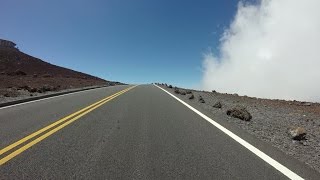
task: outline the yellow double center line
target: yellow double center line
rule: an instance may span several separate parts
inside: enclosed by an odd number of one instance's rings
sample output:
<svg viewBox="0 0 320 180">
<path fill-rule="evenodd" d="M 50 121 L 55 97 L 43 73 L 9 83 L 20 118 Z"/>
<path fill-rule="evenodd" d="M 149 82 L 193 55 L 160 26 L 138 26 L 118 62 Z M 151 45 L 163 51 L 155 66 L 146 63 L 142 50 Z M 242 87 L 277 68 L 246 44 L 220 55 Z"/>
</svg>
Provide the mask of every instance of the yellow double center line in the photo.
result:
<svg viewBox="0 0 320 180">
<path fill-rule="evenodd" d="M 126 92 L 132 89 L 137 86 L 133 86 L 119 92 L 105 98 L 80 110 L 61 119 L 35 132 L 25 137 L 6 147 L 0 150 L 0 156 L 7 152 L 24 143 L 36 137 L 37 138 L 26 144 L 13 152 L 4 157 L 0 159 L 0 165 L 2 165 L 16 156 L 33 146 L 51 135 L 68 125 L 97 108 Z M 38 137 L 37 136 L 39 135 L 42 135 Z"/>
</svg>

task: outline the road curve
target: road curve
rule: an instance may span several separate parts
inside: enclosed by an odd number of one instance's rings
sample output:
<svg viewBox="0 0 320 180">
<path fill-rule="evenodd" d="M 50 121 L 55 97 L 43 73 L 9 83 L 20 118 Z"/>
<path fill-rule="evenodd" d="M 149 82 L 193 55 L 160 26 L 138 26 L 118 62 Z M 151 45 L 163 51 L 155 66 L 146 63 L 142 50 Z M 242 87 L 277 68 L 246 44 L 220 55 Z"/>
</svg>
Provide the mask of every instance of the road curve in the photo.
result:
<svg viewBox="0 0 320 180">
<path fill-rule="evenodd" d="M 62 123 L 71 122 L 68 124 L 26 149 L 0 166 L 0 179 L 287 179 L 287 177 L 211 124 L 182 104 L 154 85 L 140 85 L 136 87 L 128 86 L 118 86 L 98 89 L 9 108 L 0 109 L 0 150 L 49 125 L 75 112 L 79 112 Z M 0 156 L 0 160 L 29 143 L 60 125 L 60 124 L 42 133 L 4 153 Z M 306 175 L 302 178 L 312 179 L 319 174 Z M 80 112 L 84 107 L 90 107 Z M 306 171 L 311 172 L 306 166 Z"/>
</svg>

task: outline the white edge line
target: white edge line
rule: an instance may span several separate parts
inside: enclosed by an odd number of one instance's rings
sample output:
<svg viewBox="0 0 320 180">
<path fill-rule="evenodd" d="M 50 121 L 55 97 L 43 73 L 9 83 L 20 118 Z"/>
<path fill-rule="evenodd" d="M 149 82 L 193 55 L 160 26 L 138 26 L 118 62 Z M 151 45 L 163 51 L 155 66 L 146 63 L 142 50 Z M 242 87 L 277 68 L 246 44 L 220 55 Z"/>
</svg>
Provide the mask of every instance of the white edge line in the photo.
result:
<svg viewBox="0 0 320 180">
<path fill-rule="evenodd" d="M 242 145 L 243 146 L 259 157 L 266 162 L 272 166 L 286 176 L 291 179 L 299 180 L 303 180 L 304 179 L 289 169 L 272 158 L 252 145 L 235 134 L 221 125 L 210 118 L 191 106 L 172 94 L 166 90 L 156 85 L 155 86 L 159 88 L 171 96 L 190 109 L 209 122 L 217 128 Z"/>
<path fill-rule="evenodd" d="M 79 91 L 71 93 L 68 93 L 56 96 L 44 98 L 36 100 L 25 102 L 16 104 L 3 107 L 0 108 L 0 110 L 13 107 L 27 104 L 41 101 L 55 98 L 60 97 L 66 96 L 69 95 L 76 94 L 88 91 L 95 90 L 103 88 L 107 88 L 108 86 L 106 87 L 97 88 L 82 90 L 84 91 Z"/>
</svg>

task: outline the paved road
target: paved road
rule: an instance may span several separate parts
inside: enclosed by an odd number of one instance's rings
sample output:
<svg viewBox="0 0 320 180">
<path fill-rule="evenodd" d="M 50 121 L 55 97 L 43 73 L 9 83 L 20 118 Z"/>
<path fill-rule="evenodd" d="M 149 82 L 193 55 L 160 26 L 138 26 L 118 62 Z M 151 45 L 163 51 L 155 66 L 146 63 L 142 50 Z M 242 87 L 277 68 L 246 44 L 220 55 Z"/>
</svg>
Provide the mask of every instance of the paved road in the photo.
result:
<svg viewBox="0 0 320 180">
<path fill-rule="evenodd" d="M 29 142 L 33 142 L 37 138 L 61 125 L 55 126 L 19 145 L 1 155 L 0 159 L 8 156 L 17 150 L 22 151 L 0 166 L 0 179 L 288 179 L 285 175 L 267 163 L 185 106 L 154 85 L 140 85 L 110 100 L 106 100 L 90 111 L 78 118 L 72 116 L 75 120 L 27 148 L 23 149 Z M 28 135 L 104 98 L 126 89 L 131 86 L 116 86 L 78 93 L 13 107 L 0 109 L 0 150 Z M 311 174 L 309 178 L 313 178 L 317 175 Z M 72 120 L 68 119 L 62 124 Z"/>
</svg>

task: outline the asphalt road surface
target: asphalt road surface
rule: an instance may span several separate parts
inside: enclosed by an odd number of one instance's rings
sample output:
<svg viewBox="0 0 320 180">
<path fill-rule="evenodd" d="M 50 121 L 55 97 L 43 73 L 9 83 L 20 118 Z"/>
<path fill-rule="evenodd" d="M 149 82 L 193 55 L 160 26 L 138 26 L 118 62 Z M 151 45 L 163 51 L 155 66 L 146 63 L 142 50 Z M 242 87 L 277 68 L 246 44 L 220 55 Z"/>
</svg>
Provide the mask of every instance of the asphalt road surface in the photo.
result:
<svg viewBox="0 0 320 180">
<path fill-rule="evenodd" d="M 319 174 L 291 158 L 281 154 L 281 163 L 293 172 L 294 176 L 288 176 L 288 170 L 281 171 L 272 164 L 251 151 L 196 113 L 156 86 L 150 85 L 141 85 L 137 86 L 116 86 L 87 91 L 1 109 L 0 114 L 0 179 L 256 179 L 281 179 L 296 178 L 317 179 Z M 259 149 L 263 152 L 267 151 L 270 157 L 279 156 L 279 152 L 271 147 L 266 146 L 266 149 Z"/>
</svg>

